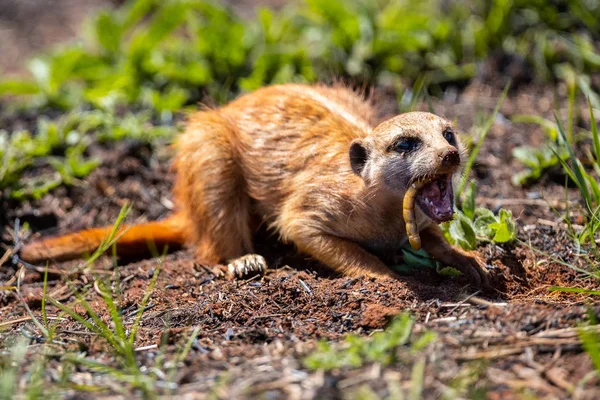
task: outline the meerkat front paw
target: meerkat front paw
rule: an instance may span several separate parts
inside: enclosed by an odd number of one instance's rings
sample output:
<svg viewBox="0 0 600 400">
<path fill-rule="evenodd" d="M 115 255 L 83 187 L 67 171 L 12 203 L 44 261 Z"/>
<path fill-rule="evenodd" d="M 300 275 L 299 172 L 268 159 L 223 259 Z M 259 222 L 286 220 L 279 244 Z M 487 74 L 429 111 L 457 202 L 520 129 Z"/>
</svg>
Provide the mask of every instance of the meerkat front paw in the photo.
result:
<svg viewBox="0 0 600 400">
<path fill-rule="evenodd" d="M 267 267 L 266 260 L 262 256 L 255 254 L 249 254 L 242 257 L 236 259 L 230 262 L 227 266 L 228 274 L 232 277 L 242 279 L 254 274 L 262 274 L 266 271 Z"/>
<path fill-rule="evenodd" d="M 451 265 L 467 275 L 476 286 L 488 291 L 493 290 L 490 284 L 490 278 L 484 262 L 474 253 L 460 252 L 454 265 Z"/>
</svg>

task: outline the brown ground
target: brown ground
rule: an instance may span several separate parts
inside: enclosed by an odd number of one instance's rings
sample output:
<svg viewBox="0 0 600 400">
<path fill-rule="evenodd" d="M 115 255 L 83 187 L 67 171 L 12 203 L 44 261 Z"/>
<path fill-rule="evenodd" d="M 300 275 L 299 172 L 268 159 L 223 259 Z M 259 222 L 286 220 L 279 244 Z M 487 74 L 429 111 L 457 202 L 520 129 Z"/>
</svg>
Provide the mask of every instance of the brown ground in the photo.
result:
<svg viewBox="0 0 600 400">
<path fill-rule="evenodd" d="M 395 387 L 408 388 L 412 365 L 418 357 L 400 348 L 400 361 L 386 367 L 370 363 L 358 369 L 342 369 L 327 373 L 307 371 L 301 360 L 313 351 L 316 338 L 339 340 L 349 333 L 366 335 L 383 328 L 391 316 L 406 310 L 417 318 L 416 335 L 428 329 L 437 333 L 438 339 L 423 352 L 426 361 L 423 397 L 435 399 L 452 387 L 460 394 L 461 385 L 487 392 L 487 399 L 520 398 L 531 394 L 545 398 L 599 398 L 598 379 L 589 375 L 593 368 L 588 355 L 582 351 L 575 328 L 587 321 L 587 313 L 600 314 L 597 300 L 580 295 L 549 293 L 549 286 L 596 288 L 598 282 L 583 278 L 573 270 L 552 260 L 559 259 L 582 268 L 590 268 L 541 196 L 551 201 L 560 212 L 565 207 L 562 180 L 549 178 L 527 189 L 514 188 L 509 178 L 523 167 L 510 156 L 513 147 L 524 144 L 540 145 L 545 138 L 539 128 L 509 122 L 516 113 L 543 115 L 552 119 L 553 91 L 550 87 L 528 86 L 512 91 L 482 149 L 474 175 L 479 186 L 479 204 L 494 209 L 500 206 L 511 209 L 518 220 L 520 243 L 500 246 L 485 245 L 477 249 L 492 271 L 499 293 L 483 303 L 464 299 L 475 292 L 463 278 L 444 278 L 431 271 L 421 271 L 398 282 L 378 282 L 330 276 L 309 260 L 294 255 L 294 250 L 260 238 L 260 252 L 266 256 L 273 270 L 263 277 L 241 282 L 215 278 L 206 267 L 196 265 L 187 250 L 168 255 L 161 267 L 159 260 L 120 261 L 120 304 L 130 324 L 156 267 L 162 268 L 135 344 L 140 347 L 165 343 L 170 359 L 196 326 L 201 330 L 185 362 L 176 369 L 177 394 L 203 398 L 210 391 L 220 398 L 258 397 L 273 398 L 352 398 L 367 386 L 380 396 L 392 396 Z M 101 158 L 104 164 L 78 186 L 58 189 L 43 199 L 19 204 L 5 201 L 1 204 L 2 242 L 9 250 L 14 245 L 14 221 L 28 222 L 34 232 L 48 234 L 112 223 L 126 200 L 134 205 L 128 221 L 157 219 L 169 213 L 171 181 L 168 152 L 132 142 L 91 146 L 90 153 Z M 437 113 L 456 120 L 466 132 L 482 112 L 491 112 L 501 90 L 475 82 L 455 97 L 433 102 Z M 103 341 L 82 333 L 82 326 L 67 320 L 60 324 L 59 340 L 86 351 L 90 357 L 112 363 Z M 32 322 L 12 322 L 27 316 L 14 291 L 0 291 L 0 328 L 39 336 Z M 21 291 L 27 304 L 39 316 L 42 285 L 41 269 L 24 268 Z M 50 264 L 49 290 L 53 297 L 66 303 L 73 299 L 64 274 L 78 263 Z M 93 271 L 68 277 L 77 288 L 94 281 L 96 274 L 115 277 L 108 257 L 97 262 Z M 81 384 L 102 384 L 115 394 L 120 387 L 106 377 L 92 376 L 83 369 L 72 372 L 71 381 Z M 0 108 L 0 126 L 6 129 L 34 127 L 35 115 L 21 115 L 18 119 L 3 116 Z M 13 285 L 20 267 L 9 258 L 0 263 L 0 285 Z M 150 367 L 163 351 L 152 347 L 138 351 L 141 363 Z M 110 318 L 94 289 L 86 297 L 105 320 Z M 60 365 L 55 357 L 47 365 L 49 380 Z M 394 100 L 384 98 L 385 109 L 395 109 Z M 56 316 L 56 309 L 49 307 L 50 316 Z"/>
</svg>

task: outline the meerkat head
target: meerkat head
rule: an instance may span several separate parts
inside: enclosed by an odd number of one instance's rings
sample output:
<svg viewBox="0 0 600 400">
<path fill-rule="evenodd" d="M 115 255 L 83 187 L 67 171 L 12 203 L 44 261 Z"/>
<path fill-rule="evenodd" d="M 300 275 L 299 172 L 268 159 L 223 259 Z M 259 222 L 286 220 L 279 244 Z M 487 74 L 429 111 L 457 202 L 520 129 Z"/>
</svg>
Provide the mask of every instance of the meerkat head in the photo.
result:
<svg viewBox="0 0 600 400">
<path fill-rule="evenodd" d="M 387 191 L 396 196 L 402 198 L 411 183 L 428 178 L 433 178 L 433 181 L 423 187 L 417 196 L 416 202 L 424 213 L 434 221 L 438 223 L 451 219 L 453 214 L 454 194 L 452 181 L 453 175 L 459 171 L 465 155 L 465 150 L 449 121 L 430 113 L 422 112 L 410 112 L 387 120 L 378 125 L 366 138 L 353 140 L 350 149 L 350 164 L 354 173 L 362 177 L 368 186 Z"/>
</svg>

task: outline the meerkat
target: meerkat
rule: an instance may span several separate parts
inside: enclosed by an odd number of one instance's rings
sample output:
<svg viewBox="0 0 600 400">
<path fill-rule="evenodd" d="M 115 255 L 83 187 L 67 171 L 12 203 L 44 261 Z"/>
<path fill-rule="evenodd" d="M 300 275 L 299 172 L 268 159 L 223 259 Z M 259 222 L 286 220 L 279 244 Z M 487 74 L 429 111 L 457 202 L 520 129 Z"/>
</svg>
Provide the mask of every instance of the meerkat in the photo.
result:
<svg viewBox="0 0 600 400">
<path fill-rule="evenodd" d="M 463 272 L 478 286 L 489 286 L 488 273 L 475 256 L 453 247 L 446 240 L 438 224 L 451 219 L 454 212 L 453 177 L 460 169 L 466 153 L 450 121 L 427 112 L 411 112 L 399 115 L 374 125 L 375 113 L 372 103 L 348 88 L 287 84 L 266 87 L 240 97 L 221 108 L 198 111 L 188 119 L 185 131 L 176 140 L 174 165 L 176 177 L 173 193 L 177 211 L 166 220 L 124 227 L 116 248 L 119 254 L 133 254 L 145 249 L 148 241 L 154 241 L 156 246 L 183 245 L 190 247 L 201 262 L 227 266 L 231 274 L 241 276 L 253 271 L 265 271 L 266 263 L 262 256 L 254 254 L 252 235 L 261 223 L 277 232 L 282 241 L 295 244 L 297 249 L 343 275 L 388 278 L 399 278 L 378 256 L 395 252 L 407 242 L 406 226 L 402 214 L 404 196 L 411 184 L 419 180 L 427 180 L 416 196 L 415 216 L 423 248 L 434 258 Z M 44 238 L 26 245 L 20 252 L 21 259 L 33 263 L 49 259 L 62 260 L 76 258 L 95 250 L 111 228 L 97 228 L 52 238 Z"/>
</svg>

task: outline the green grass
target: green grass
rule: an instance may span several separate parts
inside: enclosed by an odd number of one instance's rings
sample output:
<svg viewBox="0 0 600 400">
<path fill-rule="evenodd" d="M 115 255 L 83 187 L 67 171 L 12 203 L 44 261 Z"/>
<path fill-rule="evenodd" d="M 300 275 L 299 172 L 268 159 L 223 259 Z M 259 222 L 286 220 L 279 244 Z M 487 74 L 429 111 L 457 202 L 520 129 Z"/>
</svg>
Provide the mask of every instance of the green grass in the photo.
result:
<svg viewBox="0 0 600 400">
<path fill-rule="evenodd" d="M 121 116 L 111 111 L 98 110 L 84 111 L 74 110 L 54 120 L 43 117 L 38 118 L 35 133 L 27 131 L 7 132 L 0 129 L 0 192 L 3 197 L 16 200 L 39 199 L 53 189 L 61 185 L 76 185 L 100 164 L 100 160 L 89 155 L 87 151 L 89 145 L 94 141 L 108 143 L 126 139 L 138 141 L 156 146 L 167 143 L 171 140 L 176 130 L 172 125 L 154 125 L 151 120 L 151 112 L 147 111 L 136 113 L 128 112 Z M 45 172 L 35 175 L 27 174 L 33 166 Z"/>
<path fill-rule="evenodd" d="M 569 2 L 568 12 L 558 13 L 552 5 L 522 1 L 489 3 L 475 0 L 467 4 L 452 1 L 443 6 L 441 0 L 426 0 L 417 5 L 395 0 L 366 1 L 309 0 L 292 9 L 276 12 L 261 8 L 251 20 L 243 20 L 229 10 L 209 1 L 197 0 L 176 0 L 168 2 L 153 0 L 128 1 L 120 8 L 99 13 L 87 25 L 87 41 L 62 47 L 49 55 L 36 58 L 29 63 L 32 81 L 6 80 L 0 85 L 0 93 L 34 96 L 33 106 L 70 109 L 85 102 L 99 108 L 111 108 L 119 104 L 140 104 L 154 108 L 162 117 L 201 98 L 202 93 L 209 93 L 213 98 L 225 100 L 235 92 L 252 90 L 269 83 L 331 79 L 331 74 L 382 83 L 414 80 L 421 77 L 426 86 L 473 77 L 476 63 L 498 50 L 527 57 L 539 64 L 535 70 L 543 78 L 559 59 L 565 59 L 581 71 L 596 71 L 600 65 L 594 62 L 592 42 L 586 35 L 569 31 L 579 27 L 591 27 L 591 19 L 585 16 L 597 13 L 598 9 L 587 2 Z M 568 52 L 562 48 L 566 41 L 579 43 L 580 55 L 570 47 Z"/>
<path fill-rule="evenodd" d="M 386 365 L 399 360 L 395 350 L 400 346 L 408 345 L 410 339 L 410 347 L 414 352 L 418 352 L 430 343 L 436 336 L 431 332 L 426 333 L 417 338 L 410 338 L 414 321 L 408 314 L 402 314 L 393 321 L 384 332 L 377 332 L 368 338 L 352 335 L 348 335 L 344 340 L 344 345 L 340 348 L 323 340 L 318 342 L 315 352 L 305 359 L 304 363 L 307 368 L 314 370 L 318 369 L 329 370 L 345 367 L 357 368 L 368 362 L 376 362 Z"/>
<path fill-rule="evenodd" d="M 589 128 L 581 128 L 577 126 L 572 108 L 581 106 L 580 102 L 575 104 L 574 95 L 569 94 L 569 104 L 566 122 L 562 121 L 556 113 L 554 123 L 539 117 L 519 117 L 518 121 L 535 123 L 543 128 L 549 136 L 544 148 L 532 149 L 528 147 L 514 148 L 513 155 L 529 168 L 513 176 L 513 183 L 518 185 L 530 183 L 540 179 L 549 168 L 558 168 L 562 170 L 566 180 L 577 188 L 581 197 L 581 210 L 585 217 L 585 230 L 578 232 L 572 231 L 578 242 L 590 244 L 596 252 L 596 235 L 600 228 L 600 187 L 598 182 L 600 178 L 600 140 L 592 100 L 588 96 L 585 105 L 589 118 Z M 571 226 L 570 209 L 561 217 Z M 586 90 L 581 89 L 582 94 L 591 94 Z M 564 191 L 568 202 L 568 190 Z"/>
<path fill-rule="evenodd" d="M 584 214 L 584 230 L 570 229 L 577 242 L 589 245 L 596 255 L 600 255 L 597 248 L 597 235 L 600 229 L 600 147 L 600 139 L 595 114 L 600 108 L 600 104 L 597 100 L 598 96 L 586 82 L 585 77 L 575 77 L 572 69 L 563 67 L 571 73 L 564 73 L 568 92 L 567 112 L 566 119 L 561 119 L 557 109 L 554 122 L 538 116 L 519 115 L 513 118 L 514 122 L 532 123 L 542 128 L 548 139 L 541 148 L 533 148 L 529 146 L 520 147 L 513 149 L 513 156 L 528 168 L 513 175 L 513 184 L 518 186 L 531 184 L 541 179 L 551 168 L 562 171 L 568 185 L 574 185 L 578 190 L 581 198 L 579 210 Z M 560 216 L 569 226 L 573 226 L 571 219 L 572 208 L 567 208 L 565 213 Z M 581 121 L 584 113 L 588 115 L 588 128 Z M 568 205 L 569 191 L 565 188 L 565 196 Z"/>
<path fill-rule="evenodd" d="M 80 43 L 64 46 L 49 55 L 36 58 L 29 65 L 33 80 L 6 80 L 0 83 L 0 93 L 34 96 L 33 106 L 71 109 L 84 102 L 105 109 L 121 104 L 141 104 L 151 107 L 164 117 L 200 99 L 204 92 L 221 101 L 227 100 L 233 93 L 252 90 L 269 83 L 331 79 L 332 75 L 385 84 L 409 83 L 421 77 L 427 86 L 473 78 L 477 63 L 496 51 L 527 58 L 539 80 L 555 76 L 555 66 L 567 60 L 577 72 L 593 72 L 600 69 L 600 61 L 593 45 L 595 37 L 578 31 L 581 27 L 596 33 L 598 6 L 586 1 L 555 2 L 499 1 L 491 3 L 477 0 L 468 3 L 427 0 L 416 4 L 398 0 L 358 1 L 330 0 L 308 0 L 295 7 L 276 12 L 262 8 L 249 20 L 244 20 L 216 2 L 201 0 L 137 0 L 127 2 L 117 9 L 100 12 L 88 23 L 86 40 Z M 556 9 L 560 3 L 567 9 L 561 12 Z"/>
<path fill-rule="evenodd" d="M 144 398 L 155 398 L 159 392 L 166 393 L 177 386 L 174 381 L 177 370 L 186 359 L 199 332 L 198 328 L 193 329 L 186 343 L 179 349 L 169 351 L 170 357 L 166 357 L 166 349 L 159 348 L 154 365 L 145 368 L 136 354 L 135 345 L 143 314 L 154 290 L 164 257 L 161 257 L 135 313 L 132 322 L 127 320 L 120 306 L 121 302 L 119 273 L 116 268 L 111 281 L 95 276 L 87 277 L 94 283 L 79 288 L 68 281 L 63 283 L 70 286 L 75 300 L 67 304 L 58 301 L 48 294 L 47 269 L 44 278 L 40 316 L 33 312 L 20 293 L 21 281 L 17 280 L 15 291 L 36 329 L 28 328 L 35 333 L 24 335 L 12 334 L 7 338 L 0 332 L 6 349 L 13 348 L 10 352 L 0 355 L 0 399 L 10 399 L 17 395 L 29 398 L 40 398 L 42 394 L 57 399 L 68 390 L 93 393 L 120 389 L 123 395 L 139 394 Z M 85 350 L 74 351 L 59 329 L 68 318 L 81 326 L 80 330 L 93 335 L 95 341 L 106 342 L 106 353 L 112 357 L 110 363 L 86 354 Z M 131 207 L 124 206 L 112 229 L 97 251 L 67 275 L 71 276 L 76 272 L 87 274 L 97 258 L 112 248 L 119 236 L 118 230 Z M 103 380 L 99 378 L 95 384 L 82 386 L 72 381 L 69 374 L 73 369 L 92 372 L 96 377 L 105 376 L 118 384 L 102 385 Z M 59 381 L 48 380 L 46 363 L 56 359 L 60 360 L 60 369 L 64 372 Z M 92 285 L 100 296 L 100 306 L 110 315 L 107 323 L 88 299 L 92 295 Z M 47 308 L 51 304 L 57 311 L 57 316 L 50 321 Z M 33 336 L 40 345 L 36 345 L 30 341 Z"/>
<path fill-rule="evenodd" d="M 92 393 L 119 390 L 122 395 L 129 396 L 135 393 L 144 398 L 156 398 L 159 393 L 166 394 L 177 386 L 174 381 L 177 370 L 185 360 L 199 332 L 197 328 L 192 331 L 186 342 L 180 349 L 168 350 L 170 357 L 166 356 L 167 349 L 159 348 L 154 363 L 144 367 L 135 349 L 135 342 L 142 316 L 154 288 L 160 269 L 160 264 L 152 278 L 140 303 L 132 325 L 126 320 L 119 306 L 119 293 L 110 288 L 120 286 L 118 278 L 110 283 L 95 277 L 97 291 L 101 296 L 101 305 L 110 315 L 109 324 L 96 312 L 88 300 L 90 289 L 86 286 L 77 291 L 75 295 L 76 300 L 68 304 L 61 303 L 44 293 L 45 303 L 53 306 L 59 311 L 58 316 L 53 323 L 48 323 L 46 305 L 42 305 L 42 316 L 38 317 L 32 313 L 34 325 L 38 327 L 40 344 L 35 345 L 25 336 L 12 335 L 3 339 L 5 349 L 13 349 L 8 352 L 0 355 L 0 399 L 11 399 L 17 396 L 24 396 L 28 398 L 39 398 L 43 395 L 52 398 L 60 398 L 66 391 L 75 390 L 81 393 Z M 84 350 L 77 351 L 64 340 L 64 334 L 56 329 L 60 323 L 64 324 L 66 319 L 71 319 L 82 326 L 77 330 L 86 331 L 95 336 L 93 340 L 105 342 L 110 362 L 104 357 L 98 358 L 94 355 L 87 355 Z M 71 380 L 69 371 L 92 372 L 96 378 L 93 383 L 81 385 Z M 52 360 L 57 360 L 64 373 L 58 381 L 50 378 L 47 363 Z M 85 312 L 76 311 L 76 307 L 80 307 Z"/>
<path fill-rule="evenodd" d="M 303 360 L 304 366 L 310 370 L 332 372 L 342 369 L 354 369 L 373 364 L 377 364 L 392 368 L 407 367 L 410 372 L 408 382 L 395 382 L 387 381 L 388 399 L 398 398 L 417 399 L 422 398 L 426 366 L 436 367 L 435 363 L 430 362 L 426 352 L 436 343 L 436 336 L 434 332 L 426 331 L 417 336 L 413 331 L 414 319 L 407 313 L 402 313 L 391 321 L 384 331 L 374 333 L 369 337 L 363 337 L 350 334 L 338 343 L 330 343 L 324 340 L 317 342 L 316 349 Z M 479 379 L 483 373 L 483 369 L 474 364 L 466 364 L 460 369 L 460 373 L 449 381 L 443 397 L 449 399 L 460 398 L 466 395 L 474 395 L 482 389 Z M 372 390 L 369 385 L 365 384 L 345 394 L 348 398 L 373 399 L 379 398 Z"/>
<path fill-rule="evenodd" d="M 581 195 L 583 203 L 583 209 L 587 217 L 584 231 L 579 236 L 579 240 L 583 242 L 589 242 L 595 250 L 596 248 L 596 233 L 600 228 L 600 186 L 598 182 L 600 178 L 600 140 L 598 136 L 598 130 L 591 103 L 590 101 L 589 106 L 591 132 L 594 154 L 590 154 L 589 160 L 591 164 L 591 170 L 583 167 L 582 160 L 576 156 L 573 146 L 569 142 L 567 136 L 557 116 L 558 128 L 565 147 L 568 151 L 570 164 L 564 160 L 560 159 L 561 165 L 568 176 L 576 185 Z"/>
<path fill-rule="evenodd" d="M 414 321 L 406 312 L 394 319 L 383 332 L 377 332 L 366 338 L 354 335 L 347 335 L 341 343 L 331 344 L 324 340 L 318 342 L 315 351 L 304 359 L 303 363 L 310 370 L 319 370 L 330 371 L 342 368 L 358 368 L 369 363 L 377 363 L 384 366 L 390 366 L 401 363 L 411 365 L 411 376 L 409 384 L 409 388 L 406 392 L 400 387 L 393 387 L 398 394 L 409 399 L 419 399 L 423 390 L 424 379 L 425 361 L 424 349 L 435 340 L 436 336 L 433 332 L 426 332 L 416 338 L 412 332 Z M 365 399 L 378 398 L 368 385 L 362 385 L 354 395 L 358 398 Z"/>
</svg>

